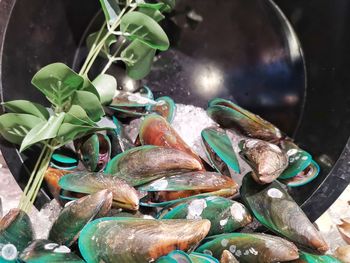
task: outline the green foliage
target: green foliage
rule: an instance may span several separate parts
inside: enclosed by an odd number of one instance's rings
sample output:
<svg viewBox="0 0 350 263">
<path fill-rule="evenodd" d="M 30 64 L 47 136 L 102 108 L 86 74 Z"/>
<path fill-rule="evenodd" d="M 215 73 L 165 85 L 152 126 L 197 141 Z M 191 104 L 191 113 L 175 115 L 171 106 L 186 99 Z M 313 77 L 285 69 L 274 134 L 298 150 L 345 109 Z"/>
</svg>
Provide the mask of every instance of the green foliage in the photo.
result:
<svg viewBox="0 0 350 263">
<path fill-rule="evenodd" d="M 40 118 L 30 114 L 16 113 L 7 113 L 0 116 L 0 134 L 8 141 L 12 143 L 20 145 L 23 139 L 32 128 L 36 125 L 38 125 L 45 122 Z"/>
<path fill-rule="evenodd" d="M 21 113 L 30 114 L 40 118 L 46 121 L 49 117 L 49 113 L 47 109 L 43 106 L 39 104 L 35 103 L 25 100 L 12 100 L 14 101 L 10 101 L 2 103 L 3 106 L 8 110 L 15 113 Z"/>
<path fill-rule="evenodd" d="M 135 11 L 128 13 L 122 17 L 121 22 L 120 28 L 123 33 L 127 34 L 129 39 L 133 40 L 137 39 L 152 48 L 161 50 L 163 51 L 169 49 L 169 41 L 167 36 L 163 29 L 159 26 L 157 22 L 147 15 L 140 12 Z"/>
<path fill-rule="evenodd" d="M 107 74 L 101 74 L 92 82 L 99 94 L 100 98 L 101 104 L 105 105 L 109 104 L 112 100 L 114 96 L 115 92 L 117 88 L 117 83 L 116 78 L 112 76 Z"/>
<path fill-rule="evenodd" d="M 134 61 L 131 63 L 126 63 L 127 71 L 127 75 L 136 80 L 141 79 L 147 75 L 150 71 L 153 60 L 156 50 L 150 47 L 139 40 L 135 40 L 121 53 L 121 57 Z"/>
<path fill-rule="evenodd" d="M 118 0 L 100 0 L 100 3 L 105 16 L 106 20 L 109 24 L 113 24 L 117 19 L 120 12 L 121 11 L 118 2 Z"/>
<path fill-rule="evenodd" d="M 100 52 L 99 51 L 99 56 L 103 57 L 104 58 L 108 58 L 108 54 L 109 56 L 111 52 L 110 50 L 111 46 L 117 42 L 117 39 L 115 35 L 109 35 L 105 41 L 103 46 Z M 107 34 L 107 29 L 105 28 L 100 32 L 95 32 L 89 35 L 86 40 L 86 44 L 89 50 L 91 50 L 92 46 L 100 40 L 103 38 L 101 37 Z M 98 37 L 99 35 L 99 39 Z"/>
</svg>

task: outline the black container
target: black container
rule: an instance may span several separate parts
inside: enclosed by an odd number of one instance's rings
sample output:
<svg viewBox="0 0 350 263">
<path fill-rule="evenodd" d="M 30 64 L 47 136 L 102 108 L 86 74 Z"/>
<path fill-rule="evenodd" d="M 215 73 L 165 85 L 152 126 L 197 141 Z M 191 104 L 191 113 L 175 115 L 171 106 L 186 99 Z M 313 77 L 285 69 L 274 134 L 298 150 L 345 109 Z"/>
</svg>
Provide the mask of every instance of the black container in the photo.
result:
<svg viewBox="0 0 350 263">
<path fill-rule="evenodd" d="M 275 1 L 279 8 L 273 2 L 265 0 L 234 0 L 228 1 L 178 0 L 176 9 L 163 24 L 171 40 L 171 50 L 160 54 L 151 74 L 144 80 L 158 96 L 166 94 L 174 98 L 176 102 L 205 107 L 208 100 L 214 97 L 222 97 L 234 100 L 241 105 L 271 121 L 297 140 L 300 146 L 310 152 L 321 166 L 321 173 L 317 179 L 308 185 L 290 190 L 311 220 L 317 219 L 335 200 L 349 183 L 350 161 L 349 151 L 350 105 L 350 37 L 348 33 L 350 14 L 350 3 L 345 0 Z M 30 0 L 1 0 L 0 5 L 0 79 L 1 101 L 23 98 L 45 103 L 43 96 L 31 86 L 30 81 L 37 70 L 49 63 L 60 61 L 78 69 L 85 54 L 84 36 L 95 29 L 101 16 L 98 15 L 99 4 L 97 0 Z M 2 141 L 1 149 L 11 171 L 22 188 L 28 179 L 26 167 L 31 168 L 36 151 L 26 152 L 20 157 L 13 145 Z M 121 71 L 116 65 L 110 72 Z M 279 9 L 289 18 L 290 25 Z M 40 196 L 39 201 L 45 202 L 45 196 Z M 300 41 L 295 37 L 293 28 Z"/>
</svg>

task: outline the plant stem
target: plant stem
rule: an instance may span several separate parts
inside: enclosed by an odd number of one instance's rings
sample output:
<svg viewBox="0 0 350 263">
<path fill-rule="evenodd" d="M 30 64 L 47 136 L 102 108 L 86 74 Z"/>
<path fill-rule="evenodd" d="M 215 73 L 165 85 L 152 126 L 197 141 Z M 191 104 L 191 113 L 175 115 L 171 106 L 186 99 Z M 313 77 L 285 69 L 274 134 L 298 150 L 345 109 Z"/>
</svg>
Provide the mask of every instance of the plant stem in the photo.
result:
<svg viewBox="0 0 350 263">
<path fill-rule="evenodd" d="M 84 75 L 86 76 L 90 70 L 98 55 L 103 47 L 105 42 L 108 38 L 111 34 L 112 35 L 116 28 L 120 25 L 121 19 L 126 12 L 128 13 L 131 12 L 137 8 L 137 5 L 133 6 L 127 11 L 127 10 L 130 6 L 130 4 L 127 4 L 122 10 L 118 16 L 116 20 L 107 32 L 98 43 L 99 44 L 96 44 L 95 48 L 91 48 L 91 49 L 84 63 L 82 68 L 79 73 L 80 75 Z"/>
<path fill-rule="evenodd" d="M 49 165 L 50 160 L 54 150 L 54 147 L 49 146 L 45 145 L 41 152 L 34 169 L 29 180 L 25 190 L 22 195 L 20 201 L 19 208 L 25 211 L 25 212 L 29 212 L 34 202 L 41 185 L 42 182 L 46 171 Z"/>
</svg>

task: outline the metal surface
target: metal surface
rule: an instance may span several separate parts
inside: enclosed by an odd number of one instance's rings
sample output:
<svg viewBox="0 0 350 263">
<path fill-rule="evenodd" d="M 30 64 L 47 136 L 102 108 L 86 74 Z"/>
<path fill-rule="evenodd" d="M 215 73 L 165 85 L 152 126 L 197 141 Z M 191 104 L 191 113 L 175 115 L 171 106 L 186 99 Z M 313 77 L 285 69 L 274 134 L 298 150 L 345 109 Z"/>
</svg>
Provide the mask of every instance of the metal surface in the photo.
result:
<svg viewBox="0 0 350 263">
<path fill-rule="evenodd" d="M 346 28 L 349 9 L 345 0 L 327 1 L 276 1 L 290 20 L 297 33 L 304 50 L 308 80 L 307 85 L 307 96 L 305 101 L 305 71 L 300 45 L 285 17 L 272 2 L 265 0 L 234 0 L 228 1 L 178 0 L 176 9 L 164 23 L 166 30 L 170 37 L 172 50 L 160 54 L 149 77 L 144 81 L 159 95 L 168 94 L 177 102 L 205 106 L 209 98 L 218 97 L 232 99 L 274 123 L 290 135 L 296 134 L 296 138 L 303 148 L 311 152 L 321 164 L 322 172 L 317 181 L 293 191 L 294 196 L 313 221 L 332 203 L 349 181 L 346 175 L 349 170 L 349 152 L 346 146 L 349 135 L 349 102 L 350 92 L 346 88 L 350 81 L 348 76 L 350 43 Z M 39 68 L 49 63 L 60 61 L 72 64 L 75 56 L 75 66 L 79 66 L 85 50 L 79 47 L 86 28 L 98 9 L 98 1 L 76 1 L 62 0 L 54 2 L 47 0 L 17 1 L 12 13 L 13 0 L 1 0 L 0 5 L 0 54 L 2 97 L 6 100 L 21 98 L 44 101 L 43 97 L 30 86 L 30 79 Z M 12 146 L 2 142 L 1 148 L 14 177 L 23 186 L 27 177 L 18 154 Z M 23 159 L 30 169 L 33 154 L 26 153 Z M 117 66 L 110 72 L 121 71 Z M 79 7 L 84 2 L 84 11 Z"/>
</svg>

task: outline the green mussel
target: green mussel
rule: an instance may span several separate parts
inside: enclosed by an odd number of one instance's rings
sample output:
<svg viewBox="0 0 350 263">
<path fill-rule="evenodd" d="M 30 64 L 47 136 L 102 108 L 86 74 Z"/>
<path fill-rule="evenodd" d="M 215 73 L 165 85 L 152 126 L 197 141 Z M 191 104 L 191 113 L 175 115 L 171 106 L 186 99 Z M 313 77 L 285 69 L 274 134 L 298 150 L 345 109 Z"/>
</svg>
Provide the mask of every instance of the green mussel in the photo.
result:
<svg viewBox="0 0 350 263">
<path fill-rule="evenodd" d="M 283 151 L 285 152 L 288 157 L 288 166 L 282 173 L 279 177 L 279 179 L 287 179 L 291 178 L 295 176 L 304 170 L 311 164 L 312 156 L 307 152 L 301 149 L 296 145 L 292 142 L 287 140 L 280 143 Z"/>
<path fill-rule="evenodd" d="M 194 171 L 202 169 L 202 165 L 197 159 L 186 153 L 177 149 L 147 145 L 133 148 L 122 153 L 113 158 L 108 164 L 106 168 L 106 173 L 112 174 L 117 177 L 125 180 L 134 186 L 140 185 L 162 177 L 180 173 Z"/>
<path fill-rule="evenodd" d="M 40 239 L 30 242 L 30 245 L 20 254 L 19 259 L 27 263 L 42 263 L 46 262 L 65 263 L 84 263 L 84 261 L 71 251 L 68 247 L 54 243 L 51 241 Z"/>
<path fill-rule="evenodd" d="M 187 153 L 192 156 L 200 162 L 202 161 L 197 154 L 193 151 L 171 126 L 165 118 L 156 114 L 151 114 L 144 118 L 141 124 L 140 128 L 139 137 L 142 145 L 151 145 L 160 146 L 177 149 Z"/>
<path fill-rule="evenodd" d="M 24 250 L 28 243 L 32 241 L 34 237 L 33 227 L 29 217 L 25 212 L 19 209 L 12 209 L 0 220 L 0 244 L 10 244 L 14 245 L 19 253 Z"/>
<path fill-rule="evenodd" d="M 192 250 L 208 233 L 211 223 L 207 220 L 159 220 L 147 219 L 125 218 L 104 218 L 95 220 L 85 226 L 80 235 L 79 242 L 79 246 L 82 256 L 88 263 L 103 262 L 107 263 L 112 262 L 148 262 L 153 261 L 163 256 L 176 249 L 186 251 Z"/>
<path fill-rule="evenodd" d="M 299 259 L 290 262 L 293 263 L 341 263 L 341 261 L 340 261 L 334 257 L 329 255 L 315 255 L 304 252 L 300 252 L 299 255 Z"/>
<path fill-rule="evenodd" d="M 139 187 L 138 190 L 149 193 L 141 199 L 141 205 L 146 206 L 159 206 L 163 207 L 172 204 L 203 196 L 203 197 L 217 195 L 215 196 L 232 197 L 238 192 L 238 186 L 236 182 L 230 178 L 214 172 L 205 172 L 199 171 L 197 172 L 191 172 L 165 177 Z"/>
<path fill-rule="evenodd" d="M 166 96 L 156 99 L 157 104 L 153 105 L 152 104 L 150 111 L 158 114 L 163 117 L 170 123 L 173 121 L 175 115 L 175 111 L 176 107 L 175 102 L 170 97 Z"/>
<path fill-rule="evenodd" d="M 219 172 L 224 175 L 231 176 L 230 174 L 229 167 L 233 169 L 235 172 L 240 173 L 240 169 L 236 154 L 233 149 L 233 147 L 229 138 L 224 130 L 217 127 L 210 127 L 205 129 L 201 132 L 201 136 L 205 147 L 206 154 L 211 163 L 215 169 Z"/>
<path fill-rule="evenodd" d="M 164 208 L 160 213 L 158 218 L 163 219 L 208 219 L 211 223 L 211 227 L 208 235 L 215 235 L 225 233 L 229 233 L 248 224 L 252 221 L 252 218 L 248 211 L 243 205 L 238 202 L 217 196 L 209 196 L 211 197 L 193 199 L 183 203 L 173 206 Z"/>
<path fill-rule="evenodd" d="M 108 190 L 103 190 L 94 194 L 83 197 L 70 203 L 66 205 L 60 213 L 57 219 L 52 226 L 49 234 L 48 239 L 62 245 L 71 246 L 78 238 L 80 232 L 87 223 L 95 218 L 97 215 L 102 216 L 106 215 L 110 209 L 112 204 L 112 193 Z"/>
<path fill-rule="evenodd" d="M 315 227 L 309 220 L 302 210 L 284 189 L 282 184 L 276 181 L 268 185 L 258 185 L 253 179 L 251 174 L 247 174 L 243 180 L 240 193 L 243 201 L 257 219 L 261 223 L 266 227 L 278 234 L 284 236 L 298 245 L 310 248 L 321 253 L 325 253 L 329 247 Z"/>
<path fill-rule="evenodd" d="M 96 172 L 101 171 L 104 169 L 110 158 L 111 150 L 111 143 L 109 137 L 100 133 L 93 133 L 95 134 L 88 135 L 78 139 L 74 141 L 75 148 L 78 154 L 80 159 L 84 165 L 89 171 Z"/>
<path fill-rule="evenodd" d="M 198 252 L 205 253 L 213 256 L 218 259 L 220 259 L 224 250 L 228 250 L 237 258 L 240 263 L 250 263 L 254 262 L 259 263 L 264 263 L 283 262 L 293 260 L 299 258 L 297 247 L 292 243 L 279 237 L 264 234 L 234 233 L 229 234 L 222 234 L 208 238 L 209 241 L 200 246 L 195 250 Z"/>
<path fill-rule="evenodd" d="M 287 179 L 279 179 L 280 181 L 290 187 L 298 187 L 306 184 L 310 182 L 315 179 L 318 175 L 320 171 L 320 168 L 318 164 L 313 160 L 311 160 L 311 163 L 305 169 L 300 172 L 295 176 L 291 178 Z"/>
<path fill-rule="evenodd" d="M 210 101 L 208 107 L 207 111 L 208 115 L 222 127 L 224 128 L 228 128 L 237 130 L 246 136 L 259 139 L 265 140 L 271 142 L 279 142 L 283 136 L 280 130 L 272 124 L 258 116 L 244 109 L 230 101 L 223 99 L 217 98 Z"/>
<path fill-rule="evenodd" d="M 256 139 L 245 139 L 247 140 L 242 140 L 239 144 L 241 150 L 240 154 L 245 161 L 250 165 L 253 171 L 254 178 L 258 183 L 263 184 L 270 183 L 281 175 L 288 165 L 288 160 L 286 154 L 282 152 L 280 148 L 274 144 L 260 140 Z"/>
<path fill-rule="evenodd" d="M 59 186 L 64 190 L 71 191 L 71 192 L 87 194 L 92 194 L 102 190 L 107 189 L 112 192 L 113 198 L 113 206 L 126 209 L 133 210 L 138 210 L 139 204 L 139 197 L 137 191 L 125 181 L 115 176 L 108 174 L 88 172 L 78 172 L 76 173 L 68 174 L 63 176 L 59 181 Z"/>
</svg>

